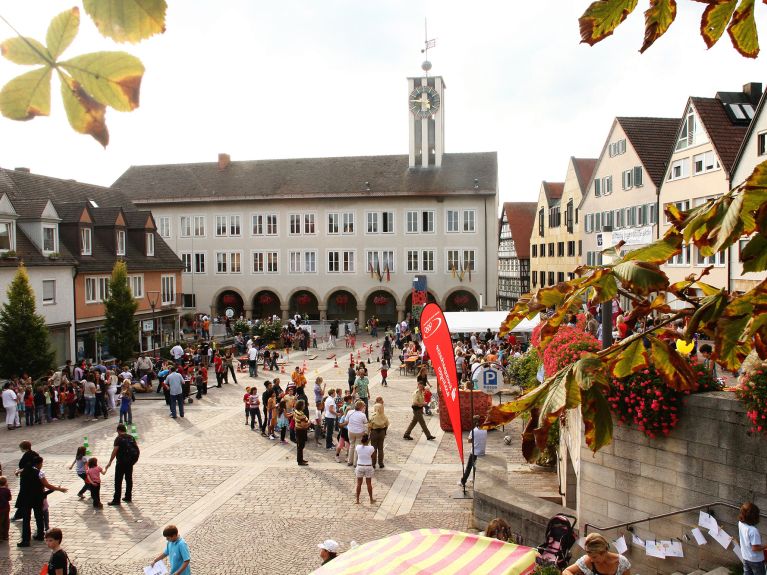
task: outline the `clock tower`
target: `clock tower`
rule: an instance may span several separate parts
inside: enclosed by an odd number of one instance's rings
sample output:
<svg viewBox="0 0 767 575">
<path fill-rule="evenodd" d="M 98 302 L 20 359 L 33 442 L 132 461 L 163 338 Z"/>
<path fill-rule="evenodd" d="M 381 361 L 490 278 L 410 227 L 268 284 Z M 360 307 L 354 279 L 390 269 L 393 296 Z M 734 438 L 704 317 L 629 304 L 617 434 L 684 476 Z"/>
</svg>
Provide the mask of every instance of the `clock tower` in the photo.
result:
<svg viewBox="0 0 767 575">
<path fill-rule="evenodd" d="M 408 78 L 409 147 L 409 168 L 429 168 L 440 167 L 444 150 L 444 93 L 445 85 L 441 76 L 431 77 L 427 75 L 432 65 L 427 60 L 422 65 L 425 75 L 421 77 L 414 77 Z"/>
</svg>

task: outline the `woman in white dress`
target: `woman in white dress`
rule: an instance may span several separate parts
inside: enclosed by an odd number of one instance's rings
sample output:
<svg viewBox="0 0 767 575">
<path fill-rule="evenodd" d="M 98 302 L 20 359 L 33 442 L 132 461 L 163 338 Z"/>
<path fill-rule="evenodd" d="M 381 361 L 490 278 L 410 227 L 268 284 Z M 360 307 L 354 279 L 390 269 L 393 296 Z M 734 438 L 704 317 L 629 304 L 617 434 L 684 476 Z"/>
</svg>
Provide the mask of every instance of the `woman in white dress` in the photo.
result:
<svg viewBox="0 0 767 575">
<path fill-rule="evenodd" d="M 579 558 L 575 563 L 564 570 L 562 575 L 630 575 L 630 562 L 624 556 L 609 551 L 609 544 L 601 534 L 593 533 L 586 537 L 584 547 L 586 554 Z"/>
</svg>

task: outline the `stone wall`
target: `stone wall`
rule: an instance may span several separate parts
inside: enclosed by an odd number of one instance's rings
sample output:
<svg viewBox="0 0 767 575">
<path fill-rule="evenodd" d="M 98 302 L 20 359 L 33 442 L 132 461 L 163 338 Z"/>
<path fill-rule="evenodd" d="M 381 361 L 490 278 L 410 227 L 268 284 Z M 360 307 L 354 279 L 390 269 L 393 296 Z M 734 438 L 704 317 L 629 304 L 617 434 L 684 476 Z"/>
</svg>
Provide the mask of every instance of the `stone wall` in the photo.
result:
<svg viewBox="0 0 767 575">
<path fill-rule="evenodd" d="M 698 512 L 686 513 L 665 519 L 640 522 L 645 517 L 717 501 L 739 505 L 744 501 L 753 500 L 763 511 L 767 511 L 767 438 L 750 436 L 747 432 L 749 427 L 743 404 L 730 393 L 716 392 L 690 396 L 686 400 L 680 423 L 668 438 L 652 440 L 633 428 L 616 426 L 613 443 L 595 455 L 582 445 L 578 473 L 578 512 L 581 534 L 586 523 L 603 526 L 629 521 L 639 521 L 633 527 L 639 537 L 660 539 L 680 538 L 697 524 Z M 726 551 L 708 536 L 708 544 L 700 547 L 694 541 L 684 542 L 685 559 L 661 559 L 647 558 L 642 548 L 631 546 L 629 533 L 624 529 L 601 531 L 609 540 L 626 533 L 634 573 L 688 573 L 696 569 L 709 570 L 720 565 L 732 565 L 738 562 L 731 548 Z M 712 511 L 726 531 L 737 539 L 737 512 L 717 506 Z"/>
</svg>

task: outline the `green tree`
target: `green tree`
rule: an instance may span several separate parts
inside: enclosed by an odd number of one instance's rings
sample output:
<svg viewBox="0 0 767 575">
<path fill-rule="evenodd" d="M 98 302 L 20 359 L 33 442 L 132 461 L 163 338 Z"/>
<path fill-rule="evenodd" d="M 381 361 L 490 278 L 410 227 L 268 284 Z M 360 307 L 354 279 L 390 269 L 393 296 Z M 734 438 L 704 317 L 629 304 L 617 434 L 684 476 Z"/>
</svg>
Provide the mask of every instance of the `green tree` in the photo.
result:
<svg viewBox="0 0 767 575">
<path fill-rule="evenodd" d="M 105 329 L 110 350 L 114 357 L 121 361 L 127 360 L 134 353 L 138 346 L 137 326 L 134 318 L 138 305 L 131 291 L 128 279 L 127 267 L 124 261 L 119 261 L 114 264 L 109 286 L 110 291 L 109 296 L 105 303 Z"/>
<path fill-rule="evenodd" d="M 54 365 L 54 354 L 51 348 L 45 319 L 36 313 L 35 294 L 31 287 L 26 269 L 21 263 L 7 292 L 8 299 L 0 311 L 0 348 L 4 351 L 0 356 L 0 372 L 4 376 L 19 375 L 25 371 L 34 378 L 40 377 Z"/>
</svg>

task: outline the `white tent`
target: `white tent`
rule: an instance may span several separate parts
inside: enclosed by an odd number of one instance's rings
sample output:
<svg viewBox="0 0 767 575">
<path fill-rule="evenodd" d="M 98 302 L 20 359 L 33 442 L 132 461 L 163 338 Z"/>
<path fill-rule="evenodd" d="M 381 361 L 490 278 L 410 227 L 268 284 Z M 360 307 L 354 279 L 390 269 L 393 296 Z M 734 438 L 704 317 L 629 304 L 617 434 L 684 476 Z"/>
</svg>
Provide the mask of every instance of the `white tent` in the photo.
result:
<svg viewBox="0 0 767 575">
<path fill-rule="evenodd" d="M 493 332 L 499 331 L 500 327 L 508 315 L 508 311 L 485 311 L 483 312 L 445 312 L 444 314 L 448 324 L 449 329 L 451 333 L 485 332 L 488 328 Z M 540 322 L 540 316 L 538 315 L 531 320 L 524 319 L 517 325 L 513 331 L 515 333 L 530 333 Z"/>
</svg>

